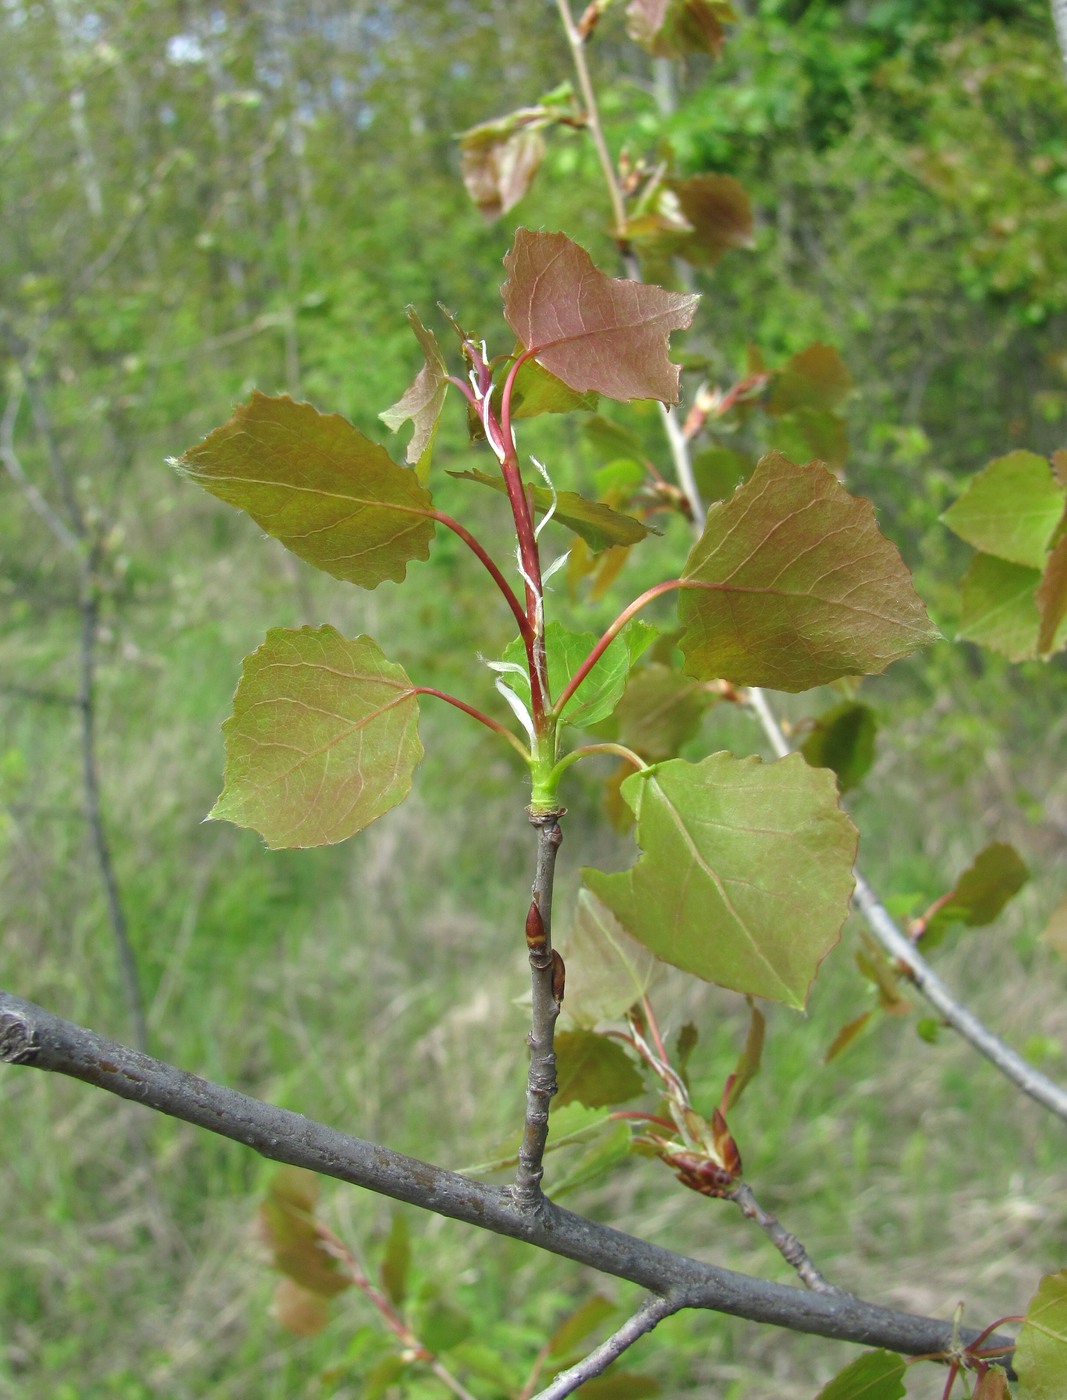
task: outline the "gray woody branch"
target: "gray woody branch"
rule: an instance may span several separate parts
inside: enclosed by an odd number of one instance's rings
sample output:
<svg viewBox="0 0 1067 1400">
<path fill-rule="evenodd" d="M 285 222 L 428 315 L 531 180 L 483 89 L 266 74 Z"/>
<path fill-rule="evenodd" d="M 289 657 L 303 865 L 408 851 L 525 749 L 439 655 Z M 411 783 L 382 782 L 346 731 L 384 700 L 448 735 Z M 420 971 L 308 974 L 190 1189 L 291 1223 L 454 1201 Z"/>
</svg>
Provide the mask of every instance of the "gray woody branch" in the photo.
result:
<svg viewBox="0 0 1067 1400">
<path fill-rule="evenodd" d="M 268 1159 L 304 1168 L 523 1242 L 641 1286 L 677 1308 L 706 1309 L 803 1332 L 917 1355 L 946 1353 L 954 1344 L 952 1323 L 878 1307 L 848 1294 L 820 1294 L 757 1279 L 689 1258 L 569 1212 L 545 1198 L 535 1212 L 521 1211 L 508 1188 L 490 1186 L 341 1132 L 188 1073 L 77 1026 L 40 1007 L 0 990 L 0 1061 L 61 1073 L 246 1145 Z M 985 1341 L 1010 1353 L 1012 1341 L 999 1335 Z M 978 1337 L 977 1329 L 963 1328 L 958 1337 L 965 1346 Z"/>
</svg>

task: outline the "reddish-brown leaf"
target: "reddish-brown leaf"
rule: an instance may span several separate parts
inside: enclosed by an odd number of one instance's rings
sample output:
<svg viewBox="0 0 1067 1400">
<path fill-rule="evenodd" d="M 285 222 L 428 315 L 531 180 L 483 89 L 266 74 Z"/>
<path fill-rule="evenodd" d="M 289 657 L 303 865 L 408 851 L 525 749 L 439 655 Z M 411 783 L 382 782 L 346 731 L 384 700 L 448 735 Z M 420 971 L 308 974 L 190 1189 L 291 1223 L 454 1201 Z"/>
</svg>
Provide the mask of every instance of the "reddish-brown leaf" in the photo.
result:
<svg viewBox="0 0 1067 1400">
<path fill-rule="evenodd" d="M 630 0 L 627 10 L 627 30 L 631 38 L 657 57 L 677 58 L 691 52 L 706 52 L 715 57 L 720 56 L 725 40 L 724 23 L 736 20 L 736 14 L 731 5 L 723 0 Z"/>
<path fill-rule="evenodd" d="M 669 332 L 690 326 L 698 298 L 625 279 L 613 279 L 597 270 L 588 254 L 564 235 L 517 230 L 514 245 L 504 260 L 508 278 L 502 289 L 505 318 L 521 342 L 544 367 L 580 394 L 593 389 L 617 400 L 654 399 L 676 404 L 679 396 L 679 368 L 668 359 Z"/>
</svg>

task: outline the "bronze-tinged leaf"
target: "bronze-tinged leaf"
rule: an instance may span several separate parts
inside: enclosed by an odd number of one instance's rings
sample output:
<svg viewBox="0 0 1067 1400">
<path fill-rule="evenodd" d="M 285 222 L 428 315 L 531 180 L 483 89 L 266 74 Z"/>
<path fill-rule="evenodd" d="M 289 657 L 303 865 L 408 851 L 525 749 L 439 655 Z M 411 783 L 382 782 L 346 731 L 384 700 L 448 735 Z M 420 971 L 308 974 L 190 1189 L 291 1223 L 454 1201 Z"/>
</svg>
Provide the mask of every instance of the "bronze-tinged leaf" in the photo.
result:
<svg viewBox="0 0 1067 1400">
<path fill-rule="evenodd" d="M 705 52 L 716 58 L 720 56 L 725 40 L 724 24 L 738 19 L 733 6 L 724 0 L 630 0 L 627 9 L 627 31 L 631 38 L 656 57 L 678 58 L 692 52 Z"/>
<path fill-rule="evenodd" d="M 403 800 L 423 751 L 417 733 L 418 707 L 415 691 L 401 667 L 387 660 L 371 637 L 348 640 L 331 627 L 271 630 L 262 646 L 246 659 L 231 717 L 225 721 L 226 769 L 224 789 L 209 816 L 258 830 L 271 848 L 306 847 L 341 842 Z"/>
<path fill-rule="evenodd" d="M 321 1294 L 303 1287 L 288 1276 L 278 1281 L 274 1291 L 273 1312 L 279 1324 L 295 1336 L 308 1337 L 319 1335 L 329 1323 L 329 1299 Z"/>
<path fill-rule="evenodd" d="M 543 366 L 577 392 L 597 391 L 617 400 L 656 399 L 673 404 L 679 398 L 679 368 L 668 359 L 669 332 L 689 327 L 699 298 L 624 279 L 613 279 L 597 270 L 588 254 L 564 235 L 519 229 L 504 262 L 509 276 L 502 289 L 505 317 L 510 328 Z"/>
<path fill-rule="evenodd" d="M 798 692 L 849 675 L 879 673 L 893 661 L 938 638 L 896 547 L 879 532 L 870 502 L 850 495 L 820 462 L 800 467 L 775 452 L 761 459 L 752 477 L 729 500 L 711 506 L 702 536 L 691 552 L 681 578 L 703 586 L 682 590 L 678 608 L 685 631 L 680 643 L 687 673 L 701 679 L 723 678 L 732 682 Z"/>
<path fill-rule="evenodd" d="M 544 158 L 545 142 L 540 130 L 530 127 L 501 132 L 501 124 L 494 123 L 468 131 L 461 139 L 461 174 L 467 192 L 488 223 L 492 223 L 513 208 L 527 192 Z"/>
<path fill-rule="evenodd" d="M 284 1167 L 276 1173 L 260 1208 L 259 1223 L 262 1236 L 272 1251 L 275 1267 L 304 1290 L 325 1298 L 331 1297 L 351 1286 L 352 1280 L 343 1270 L 338 1258 L 325 1247 L 324 1235 L 314 1215 L 318 1186 L 315 1174 L 299 1168 Z"/>
<path fill-rule="evenodd" d="M 637 215 L 627 229 L 629 236 L 658 257 L 680 257 L 696 266 L 714 266 L 730 249 L 751 247 L 753 239 L 753 217 L 749 197 L 741 183 L 730 175 L 702 174 L 685 180 L 668 180 L 659 185 L 649 199 L 649 207 Z"/>
<path fill-rule="evenodd" d="M 838 806 L 834 780 L 826 770 L 811 769 L 797 753 L 772 764 L 719 752 L 694 765 L 675 759 L 632 775 L 621 788 L 637 819 L 636 837 L 643 854 L 630 870 L 615 874 L 585 869 L 584 881 L 633 937 L 662 959 L 711 982 L 748 994 L 802 1007 L 820 962 L 837 940 L 848 909 L 857 839 L 854 827 Z"/>
<path fill-rule="evenodd" d="M 428 476 L 433 445 L 448 387 L 448 369 L 433 333 L 424 327 L 414 308 L 408 306 L 407 316 L 425 356 L 425 363 L 412 385 L 397 403 L 378 415 L 393 433 L 410 419 L 414 429 L 406 454 L 406 461 L 415 467 L 419 480 L 425 482 Z"/>
<path fill-rule="evenodd" d="M 1063 626 L 1067 613 L 1067 534 L 1063 534 L 1053 546 L 1035 595 L 1040 621 L 1037 644 L 1038 653 L 1046 655 L 1058 649 L 1067 639 Z"/>
<path fill-rule="evenodd" d="M 255 391 L 250 402 L 238 408 L 230 420 L 177 460 L 176 467 L 222 500 L 246 511 L 260 526 L 299 557 L 332 576 L 372 589 L 385 579 L 403 581 L 408 561 L 427 558 L 434 531 L 431 497 L 414 472 L 395 464 L 386 452 L 338 414 L 325 415 L 286 396 L 272 398 Z"/>
</svg>

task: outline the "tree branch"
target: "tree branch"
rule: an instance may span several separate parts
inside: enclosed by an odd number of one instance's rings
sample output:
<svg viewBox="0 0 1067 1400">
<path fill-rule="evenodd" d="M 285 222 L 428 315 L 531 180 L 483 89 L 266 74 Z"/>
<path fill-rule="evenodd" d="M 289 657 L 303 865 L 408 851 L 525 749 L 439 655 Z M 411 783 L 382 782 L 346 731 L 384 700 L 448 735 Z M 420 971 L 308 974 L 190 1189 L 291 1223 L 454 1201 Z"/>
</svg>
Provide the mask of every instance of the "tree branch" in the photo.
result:
<svg viewBox="0 0 1067 1400">
<path fill-rule="evenodd" d="M 854 903 L 883 949 L 901 964 L 913 985 L 955 1030 L 1021 1090 L 1067 1123 L 1067 1091 L 1048 1078 L 1003 1042 L 955 997 L 896 924 L 857 869 Z M 791 752 L 791 748 L 762 690 L 751 686 L 748 691 L 749 702 L 776 754 L 782 758 Z"/>
<path fill-rule="evenodd" d="M 683 1307 L 706 1309 L 807 1333 L 885 1348 L 908 1355 L 938 1355 L 954 1345 L 953 1323 L 879 1307 L 848 1294 L 826 1295 L 761 1280 L 692 1259 L 577 1215 L 544 1198 L 537 1212 L 521 1211 L 510 1189 L 489 1186 L 339 1131 L 206 1080 L 72 1024 L 34 1004 L 0 990 L 0 1061 L 64 1074 L 249 1146 L 268 1159 L 299 1166 L 528 1244 L 640 1286 Z M 958 1337 L 967 1346 L 983 1335 L 977 1328 L 963 1328 Z M 1012 1340 L 997 1334 L 987 1344 L 1012 1350 Z"/>
<path fill-rule="evenodd" d="M 536 1394 L 531 1400 L 562 1400 L 573 1393 L 580 1385 L 598 1376 L 626 1350 L 643 1336 L 652 1331 L 659 1322 L 685 1306 L 684 1302 L 676 1301 L 669 1297 L 652 1297 L 645 1300 L 638 1312 L 631 1317 L 608 1339 L 574 1366 L 558 1374 L 550 1385 Z"/>
</svg>

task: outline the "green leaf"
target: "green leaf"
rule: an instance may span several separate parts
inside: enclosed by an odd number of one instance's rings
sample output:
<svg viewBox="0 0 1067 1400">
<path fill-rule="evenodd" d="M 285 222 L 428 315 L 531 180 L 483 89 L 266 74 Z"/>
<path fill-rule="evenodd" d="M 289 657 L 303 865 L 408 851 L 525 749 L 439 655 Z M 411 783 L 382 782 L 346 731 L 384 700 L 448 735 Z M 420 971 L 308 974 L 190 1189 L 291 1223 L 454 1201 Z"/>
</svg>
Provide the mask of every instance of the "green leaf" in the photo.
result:
<svg viewBox="0 0 1067 1400">
<path fill-rule="evenodd" d="M 810 768 L 798 754 L 771 764 L 719 752 L 692 766 L 677 759 L 632 775 L 621 788 L 635 815 L 642 856 L 630 870 L 615 875 L 586 869 L 585 884 L 608 905 L 629 933 L 662 959 L 717 984 L 802 1008 L 819 963 L 837 940 L 848 909 L 857 840 L 853 825 L 838 807 L 834 781 L 827 771 Z"/>
<path fill-rule="evenodd" d="M 695 680 L 664 664 L 652 663 L 632 673 L 615 712 L 619 741 L 650 761 L 675 757 L 683 745 L 699 731 L 704 715 L 716 698 L 705 682 Z"/>
<path fill-rule="evenodd" d="M 942 516 L 943 522 L 961 538 L 982 552 L 1030 569 L 1043 570 L 1051 537 L 1064 512 L 1065 492 L 1054 476 L 1047 460 L 1030 452 L 1020 450 L 995 460 L 971 480 L 962 495 Z"/>
<path fill-rule="evenodd" d="M 1013 1362 L 1019 1381 L 1016 1400 L 1062 1400 L 1064 1377 L 1067 1373 L 1067 1268 L 1054 1274 L 1044 1276 L 1034 1297 L 1030 1301 L 1018 1339 Z"/>
<path fill-rule="evenodd" d="M 611 714 L 622 695 L 631 666 L 656 635 L 655 628 L 638 621 L 627 624 L 610 644 L 565 706 L 561 716 L 561 723 L 586 727 L 600 722 Z M 545 628 L 545 647 L 549 689 L 554 697 L 559 696 L 599 639 L 592 633 L 572 633 L 553 620 Z M 504 679 L 528 705 L 530 699 L 529 676 L 524 673 L 508 673 Z M 522 666 L 526 655 L 522 640 L 517 638 L 505 649 L 503 661 Z"/>
<path fill-rule="evenodd" d="M 547 1343 L 547 1355 L 558 1365 L 595 1330 L 617 1311 L 616 1305 L 602 1295 L 594 1294 L 583 1303 L 558 1326 Z"/>
<path fill-rule="evenodd" d="M 598 1135 L 570 1167 L 562 1179 L 553 1182 L 552 1198 L 557 1199 L 564 1194 L 601 1177 L 631 1154 L 632 1142 L 630 1130 L 624 1121 L 613 1121 Z"/>
<path fill-rule="evenodd" d="M 509 276 L 502 289 L 505 319 L 520 341 L 551 372 L 579 393 L 594 390 L 616 400 L 655 399 L 674 404 L 679 398 L 679 370 L 668 358 L 668 333 L 689 327 L 699 298 L 624 279 L 612 279 L 597 270 L 588 254 L 564 235 L 519 230 L 504 262 Z"/>
<path fill-rule="evenodd" d="M 438 1296 L 430 1299 L 420 1310 L 417 1326 L 417 1335 L 425 1347 L 435 1355 L 441 1355 L 470 1338 L 473 1328 L 473 1322 L 469 1314 L 447 1298 Z"/>
<path fill-rule="evenodd" d="M 448 369 L 433 334 L 423 326 L 414 308 L 409 306 L 406 314 L 425 356 L 425 363 L 412 385 L 397 403 L 378 416 L 393 433 L 410 418 L 415 430 L 407 448 L 406 461 L 414 466 L 419 480 L 424 483 L 428 478 L 433 445 L 448 388 Z"/>
<path fill-rule="evenodd" d="M 900 1400 L 905 1394 L 904 1377 L 906 1373 L 905 1363 L 901 1357 L 881 1349 L 865 1353 L 854 1360 L 819 1392 L 815 1400 Z"/>
<path fill-rule="evenodd" d="M 1046 655 L 1060 648 L 1067 639 L 1067 630 L 1063 626 L 1067 613 L 1067 533 L 1053 545 L 1041 580 L 1035 594 L 1040 620 L 1037 649 L 1040 654 Z"/>
<path fill-rule="evenodd" d="M 744 481 L 750 477 L 753 469 L 753 461 L 745 454 L 720 446 L 705 449 L 694 455 L 692 466 L 697 485 L 704 500 L 710 502 L 726 499 Z"/>
<path fill-rule="evenodd" d="M 619 1043 L 589 1030 L 559 1031 L 554 1039 L 558 1063 L 557 1075 L 558 1087 L 556 1101 L 562 1105 L 576 1101 L 590 1108 L 612 1107 L 634 1097 L 643 1091 L 644 1083 L 633 1062 Z"/>
<path fill-rule="evenodd" d="M 816 342 L 791 357 L 785 366 L 774 374 L 772 391 L 766 411 L 774 417 L 804 411 L 827 411 L 839 407 L 852 389 L 852 380 L 837 350 L 831 346 Z"/>
<path fill-rule="evenodd" d="M 410 1363 L 403 1356 L 393 1353 L 380 1358 L 367 1373 L 361 1383 L 361 1390 L 364 1400 L 383 1400 L 391 1388 L 409 1368 Z"/>
<path fill-rule="evenodd" d="M 530 359 L 523 362 L 515 377 L 512 393 L 512 418 L 531 418 L 548 413 L 562 414 L 578 411 L 593 412 L 600 400 L 596 392 L 578 393 L 534 360 Z M 498 376 L 498 380 L 502 379 L 503 371 Z"/>
<path fill-rule="evenodd" d="M 586 888 L 579 891 L 575 912 L 566 946 L 567 990 L 564 1009 L 582 1028 L 591 1029 L 600 1022 L 618 1020 L 646 993 L 661 971 L 659 963 L 648 950 L 629 936 L 608 908 Z"/>
<path fill-rule="evenodd" d="M 856 787 L 873 764 L 877 726 L 875 714 L 870 707 L 855 701 L 845 701 L 819 716 L 812 731 L 799 750 L 811 765 L 831 769 L 837 776 L 841 793 Z"/>
<path fill-rule="evenodd" d="M 985 926 L 994 921 L 1007 903 L 1029 879 L 1029 870 L 1013 846 L 996 841 L 983 849 L 960 878 L 945 902 L 939 906 L 927 924 L 923 938 L 923 947 L 933 946 L 940 941 L 951 924 L 959 922 L 972 927 Z"/>
<path fill-rule="evenodd" d="M 402 1308 L 407 1294 L 407 1283 L 411 1261 L 410 1229 L 405 1215 L 396 1210 L 393 1215 L 380 1268 L 380 1276 L 385 1292 L 396 1308 Z"/>
<path fill-rule="evenodd" d="M 761 459 L 752 478 L 727 501 L 711 506 L 702 536 L 691 552 L 681 578 L 705 586 L 683 590 L 678 611 L 686 630 L 680 643 L 688 673 L 702 679 L 724 678 L 736 684 L 766 686 L 789 691 L 803 690 L 851 674 L 873 674 L 937 637 L 896 547 L 879 533 L 870 502 L 850 496 L 820 463 L 799 467 L 775 452 Z"/>
<path fill-rule="evenodd" d="M 310 405 L 285 396 L 272 399 L 255 391 L 249 403 L 238 408 L 232 417 L 174 464 L 218 498 L 246 511 L 260 526 L 299 557 L 332 576 L 372 589 L 385 579 L 403 581 L 408 561 L 428 558 L 434 527 L 431 498 L 415 473 L 394 463 L 385 451 L 337 414 L 322 415 Z"/>
<path fill-rule="evenodd" d="M 1053 911 L 1046 926 L 1041 935 L 1041 939 L 1062 959 L 1067 963 L 1067 897 L 1064 897 Z"/>
<path fill-rule="evenodd" d="M 225 787 L 209 816 L 256 829 L 271 848 L 315 846 L 340 842 L 404 800 L 423 750 L 417 734 L 418 706 L 414 689 L 401 667 L 387 660 L 371 637 L 348 640 L 329 626 L 271 630 L 257 652 L 246 658 L 231 717 L 223 725 L 226 749 Z"/>
<path fill-rule="evenodd" d="M 1042 578 L 1039 571 L 980 552 L 974 557 L 961 583 L 961 610 L 959 638 L 981 644 L 1016 662 L 1036 657 L 1040 620 L 1035 593 Z M 1059 640 L 1049 651 L 1062 643 L 1065 629 L 1061 627 Z"/>
<path fill-rule="evenodd" d="M 617 511 L 602 502 L 589 500 L 573 492 L 565 491 L 554 494 L 547 486 L 526 484 L 526 489 L 532 496 L 535 510 L 542 515 L 555 504 L 553 519 L 584 539 L 595 553 L 614 545 L 632 545 L 658 532 L 635 518 Z M 503 494 L 507 489 L 502 478 L 475 470 L 448 473 L 454 478 L 473 481 Z"/>
</svg>

